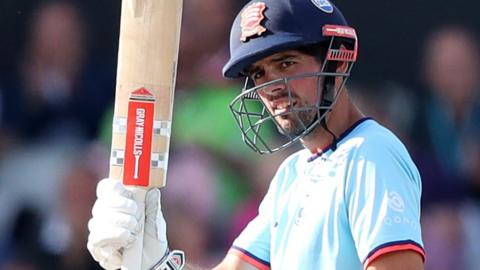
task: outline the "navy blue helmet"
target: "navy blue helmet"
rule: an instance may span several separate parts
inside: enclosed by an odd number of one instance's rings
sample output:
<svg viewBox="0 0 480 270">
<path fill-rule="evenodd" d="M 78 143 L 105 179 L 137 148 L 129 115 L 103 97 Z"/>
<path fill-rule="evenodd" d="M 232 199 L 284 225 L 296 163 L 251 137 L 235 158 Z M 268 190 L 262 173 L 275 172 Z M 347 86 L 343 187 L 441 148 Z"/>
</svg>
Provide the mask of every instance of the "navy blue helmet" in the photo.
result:
<svg viewBox="0 0 480 270">
<path fill-rule="evenodd" d="M 246 77 L 246 82 L 241 94 L 231 102 L 230 108 L 241 131 L 243 140 L 254 150 L 259 153 L 271 153 L 288 146 L 301 139 L 317 127 L 321 126 L 329 131 L 326 125 L 325 117 L 332 109 L 350 73 L 352 67 L 357 58 L 357 40 L 356 31 L 348 25 L 344 17 L 338 8 L 328 0 L 252 0 L 239 12 L 232 26 L 230 37 L 230 58 L 223 69 L 223 76 L 231 78 Z M 248 77 L 248 68 L 257 61 L 282 51 L 306 48 L 314 46 L 321 47 L 325 53 L 322 57 L 321 67 L 318 72 L 281 78 L 259 85 L 255 85 L 254 81 Z M 300 80 L 309 77 L 317 78 L 319 82 L 317 88 L 311 90 L 317 92 L 317 104 L 300 107 L 295 102 L 291 82 L 295 80 Z M 291 108 L 279 114 L 269 111 L 263 100 L 259 97 L 258 92 L 275 84 L 281 85 L 289 99 L 288 103 Z M 288 117 L 297 123 L 294 131 L 284 129 L 276 119 Z M 275 128 L 283 135 L 284 142 L 266 135 L 269 126 Z M 342 77 L 341 84 L 335 83 L 336 77 Z M 340 65 L 347 66 L 343 71 L 336 68 Z"/>
<path fill-rule="evenodd" d="M 331 25 L 348 26 L 345 18 L 337 7 L 327 0 L 266 0 L 262 1 L 254 0 L 247 4 L 240 12 L 237 16 L 231 29 L 230 40 L 230 59 L 223 69 L 223 73 L 225 77 L 236 78 L 242 76 L 242 71 L 253 63 L 265 57 L 281 51 L 329 40 L 331 37 L 323 35 L 322 28 L 325 25 Z M 257 35 L 254 31 L 257 26 L 261 27 L 262 32 Z M 250 23 L 250 25 L 243 25 L 242 24 Z M 248 36 L 244 38 L 245 32 Z M 248 15 L 251 20 L 247 19 Z"/>
</svg>

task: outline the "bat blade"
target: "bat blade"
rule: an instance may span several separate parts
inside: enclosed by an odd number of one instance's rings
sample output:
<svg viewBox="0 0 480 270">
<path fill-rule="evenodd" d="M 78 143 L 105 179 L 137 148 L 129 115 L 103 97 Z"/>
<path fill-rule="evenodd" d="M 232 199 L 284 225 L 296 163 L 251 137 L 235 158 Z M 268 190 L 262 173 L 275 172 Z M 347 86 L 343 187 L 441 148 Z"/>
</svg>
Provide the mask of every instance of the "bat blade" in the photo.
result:
<svg viewBox="0 0 480 270">
<path fill-rule="evenodd" d="M 145 194 L 151 188 L 164 186 L 166 182 L 174 92 L 179 44 L 181 19 L 183 0 L 123 0 L 121 16 L 115 104 L 113 122 L 112 143 L 109 178 L 121 180 L 126 187 L 133 192 L 134 198 L 140 207 L 144 208 Z M 143 231 L 138 233 L 137 238 L 132 247 L 124 250 L 122 270 L 142 270 Z M 139 217 L 140 221 L 144 224 L 144 217 Z"/>
</svg>

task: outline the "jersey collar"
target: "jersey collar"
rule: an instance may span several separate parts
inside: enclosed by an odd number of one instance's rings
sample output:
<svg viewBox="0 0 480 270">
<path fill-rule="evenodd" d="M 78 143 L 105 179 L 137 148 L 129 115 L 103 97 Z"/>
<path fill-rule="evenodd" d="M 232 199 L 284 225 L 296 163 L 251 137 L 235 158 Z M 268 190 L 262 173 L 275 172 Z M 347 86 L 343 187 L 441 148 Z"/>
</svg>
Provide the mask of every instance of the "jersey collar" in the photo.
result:
<svg viewBox="0 0 480 270">
<path fill-rule="evenodd" d="M 368 120 L 370 120 L 373 118 L 369 117 L 364 117 L 355 122 L 354 124 L 345 131 L 338 137 L 337 144 L 341 141 L 348 135 L 358 126 L 362 123 Z M 319 151 L 315 153 L 306 160 L 309 162 L 311 162 L 322 155 L 333 147 L 333 143 L 332 143 L 327 146 L 323 148 Z"/>
</svg>

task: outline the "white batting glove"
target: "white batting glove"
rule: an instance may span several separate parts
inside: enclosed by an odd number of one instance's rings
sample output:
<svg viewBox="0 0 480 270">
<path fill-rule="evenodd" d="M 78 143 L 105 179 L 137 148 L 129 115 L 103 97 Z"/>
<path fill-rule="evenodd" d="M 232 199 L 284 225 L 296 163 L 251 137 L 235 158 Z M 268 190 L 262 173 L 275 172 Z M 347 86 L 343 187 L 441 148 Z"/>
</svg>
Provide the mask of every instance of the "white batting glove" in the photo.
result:
<svg viewBox="0 0 480 270">
<path fill-rule="evenodd" d="M 147 192 L 145 205 L 145 209 L 138 209 L 137 204 L 132 198 L 133 194 L 123 186 L 120 181 L 109 179 L 102 179 L 97 186 L 97 200 L 94 205 L 92 212 L 93 217 L 89 220 L 88 227 L 90 232 L 88 240 L 87 247 L 94 259 L 104 268 L 108 270 L 117 269 L 121 268 L 123 250 L 131 245 L 135 240 L 137 235 L 143 231 L 138 220 L 146 215 L 143 245 L 142 264 L 142 269 L 150 269 L 160 261 L 168 252 L 168 244 L 166 236 L 166 224 L 161 211 L 160 202 L 161 195 L 159 189 L 153 189 Z"/>
</svg>

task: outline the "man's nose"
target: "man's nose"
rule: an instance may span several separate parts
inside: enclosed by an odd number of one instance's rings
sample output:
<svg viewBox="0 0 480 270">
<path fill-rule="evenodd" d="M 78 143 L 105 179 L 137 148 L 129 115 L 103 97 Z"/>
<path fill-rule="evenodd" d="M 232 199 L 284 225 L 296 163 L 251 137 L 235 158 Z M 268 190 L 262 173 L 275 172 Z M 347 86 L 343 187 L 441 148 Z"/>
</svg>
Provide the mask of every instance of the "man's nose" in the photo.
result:
<svg viewBox="0 0 480 270">
<path fill-rule="evenodd" d="M 267 85 L 258 91 L 259 94 L 269 100 L 275 99 L 274 98 L 282 93 L 286 87 L 285 82 L 282 80 L 278 80 L 277 82 L 270 84 Z"/>
<path fill-rule="evenodd" d="M 263 95 L 268 98 L 272 98 L 277 95 L 285 89 L 286 87 L 284 80 L 278 80 L 282 77 L 275 73 L 271 71 L 267 71 L 264 75 L 264 83 L 266 83 L 271 82 L 276 80 L 276 82 L 274 83 L 268 84 L 259 91 L 260 94 Z"/>
</svg>

